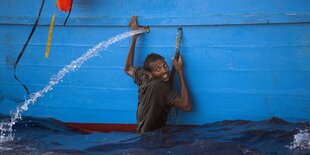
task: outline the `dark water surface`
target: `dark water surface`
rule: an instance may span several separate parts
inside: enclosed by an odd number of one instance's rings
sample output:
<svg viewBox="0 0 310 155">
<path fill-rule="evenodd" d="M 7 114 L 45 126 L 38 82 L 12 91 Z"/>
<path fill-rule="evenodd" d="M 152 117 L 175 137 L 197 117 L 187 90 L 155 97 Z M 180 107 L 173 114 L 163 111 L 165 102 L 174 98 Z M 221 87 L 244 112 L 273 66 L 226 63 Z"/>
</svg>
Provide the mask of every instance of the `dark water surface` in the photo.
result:
<svg viewBox="0 0 310 155">
<path fill-rule="evenodd" d="M 277 154 L 281 155 L 286 154 L 310 154 L 310 131 L 308 133 L 309 123 L 290 123 L 277 118 L 256 122 L 240 120 L 230 121 L 224 121 L 192 127 L 174 126 L 168 126 L 150 133 L 142 134 L 123 132 L 97 133 L 89 133 L 83 132 L 67 127 L 61 122 L 51 118 L 40 118 L 26 117 L 14 126 L 14 141 L 4 142 L 0 142 L 0 154 L 43 154 L 47 155 L 60 154 L 175 154 L 177 155 L 182 154 L 231 155 L 237 155 L 241 154 L 250 155 Z M 0 115 L 0 120 L 9 119 L 7 116 Z"/>
</svg>

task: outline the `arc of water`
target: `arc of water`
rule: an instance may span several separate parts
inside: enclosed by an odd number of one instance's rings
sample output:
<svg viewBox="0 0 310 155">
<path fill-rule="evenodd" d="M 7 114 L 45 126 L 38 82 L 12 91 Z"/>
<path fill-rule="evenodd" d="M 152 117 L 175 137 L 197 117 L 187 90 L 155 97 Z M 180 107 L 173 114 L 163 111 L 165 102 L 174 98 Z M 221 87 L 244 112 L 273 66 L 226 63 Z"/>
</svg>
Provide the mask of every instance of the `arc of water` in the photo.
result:
<svg viewBox="0 0 310 155">
<path fill-rule="evenodd" d="M 29 99 L 25 100 L 23 104 L 17 107 L 15 112 L 11 112 L 11 119 L 9 120 L 5 120 L 0 123 L 0 142 L 9 141 L 14 139 L 14 135 L 12 133 L 12 127 L 16 124 L 17 120 L 21 120 L 21 114 L 26 111 L 28 110 L 28 105 L 32 103 L 33 104 L 36 102 L 39 97 L 43 97 L 44 94 L 51 90 L 54 85 L 58 84 L 63 77 L 68 73 L 77 69 L 86 61 L 91 58 L 97 55 L 100 51 L 105 50 L 112 44 L 127 38 L 133 35 L 146 32 L 147 30 L 148 29 L 140 28 L 142 29 L 126 32 L 118 35 L 100 43 L 95 46 L 87 51 L 87 52 L 78 58 L 74 60 L 63 68 L 56 74 L 51 76 L 49 83 L 41 90 L 31 94 Z"/>
</svg>

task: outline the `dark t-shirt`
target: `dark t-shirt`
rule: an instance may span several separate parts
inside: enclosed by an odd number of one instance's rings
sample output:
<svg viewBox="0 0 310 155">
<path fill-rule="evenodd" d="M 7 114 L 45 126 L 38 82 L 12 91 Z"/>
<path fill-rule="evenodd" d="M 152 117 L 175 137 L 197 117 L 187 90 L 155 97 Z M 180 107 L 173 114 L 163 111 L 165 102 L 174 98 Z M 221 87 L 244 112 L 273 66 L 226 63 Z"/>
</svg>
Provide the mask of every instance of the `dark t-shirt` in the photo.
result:
<svg viewBox="0 0 310 155">
<path fill-rule="evenodd" d="M 160 79 L 154 79 L 150 78 L 142 68 L 134 68 L 133 75 L 134 82 L 139 86 L 138 93 L 139 91 L 138 99 L 137 122 L 137 132 L 141 132 L 141 133 L 154 130 L 159 128 L 165 125 L 167 120 L 167 117 L 172 105 L 171 104 L 178 95 L 178 94 L 169 87 L 168 83 Z"/>
</svg>

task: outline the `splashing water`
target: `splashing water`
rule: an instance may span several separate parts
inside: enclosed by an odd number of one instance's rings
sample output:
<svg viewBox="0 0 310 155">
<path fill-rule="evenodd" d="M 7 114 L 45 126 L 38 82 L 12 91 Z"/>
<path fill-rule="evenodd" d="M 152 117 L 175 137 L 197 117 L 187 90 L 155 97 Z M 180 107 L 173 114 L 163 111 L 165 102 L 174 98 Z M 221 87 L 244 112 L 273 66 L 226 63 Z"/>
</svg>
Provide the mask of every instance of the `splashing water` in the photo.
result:
<svg viewBox="0 0 310 155">
<path fill-rule="evenodd" d="M 34 104 L 37 100 L 39 97 L 43 97 L 44 94 L 51 90 L 53 86 L 59 83 L 64 76 L 68 73 L 72 71 L 74 71 L 81 67 L 82 64 L 89 59 L 95 56 L 97 56 L 98 52 L 103 51 L 101 50 L 106 50 L 110 45 L 127 38 L 133 35 L 146 32 L 149 30 L 142 28 L 141 29 L 133 31 L 126 32 L 118 35 L 100 43 L 87 51 L 87 52 L 80 57 L 74 60 L 68 65 L 63 68 L 56 74 L 52 76 L 51 77 L 49 83 L 41 90 L 31 94 L 29 99 L 25 100 L 23 105 L 17 107 L 15 112 L 11 112 L 11 119 L 8 119 L 1 121 L 0 126 L 0 143 L 14 140 L 14 136 L 12 128 L 16 122 L 22 118 L 21 113 L 28 110 L 28 106 L 30 103 Z"/>
<path fill-rule="evenodd" d="M 303 129 L 305 130 L 299 130 L 297 134 L 294 135 L 294 139 L 290 146 L 289 147 L 290 149 L 303 150 L 310 150 L 310 133 L 308 129 Z"/>
</svg>

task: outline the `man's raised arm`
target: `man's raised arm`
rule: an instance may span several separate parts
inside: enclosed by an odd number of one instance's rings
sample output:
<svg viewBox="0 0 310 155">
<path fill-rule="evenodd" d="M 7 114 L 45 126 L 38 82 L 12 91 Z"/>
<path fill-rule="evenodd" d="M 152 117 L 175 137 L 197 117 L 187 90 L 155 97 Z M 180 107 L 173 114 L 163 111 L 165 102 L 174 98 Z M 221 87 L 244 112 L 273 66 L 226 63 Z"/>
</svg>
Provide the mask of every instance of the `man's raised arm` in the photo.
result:
<svg viewBox="0 0 310 155">
<path fill-rule="evenodd" d="M 183 61 L 180 54 L 179 59 L 180 60 L 177 60 L 173 59 L 173 65 L 174 65 L 177 72 L 178 72 L 181 88 L 181 92 L 180 96 L 175 99 L 173 103 L 174 106 L 183 110 L 187 112 L 190 112 L 192 108 L 189 92 L 186 85 L 183 74 Z"/>
<path fill-rule="evenodd" d="M 133 76 L 133 70 L 134 54 L 135 46 L 138 35 L 138 34 L 134 35 L 133 34 L 132 40 L 128 53 L 125 66 L 124 69 L 127 75 L 131 76 L 132 78 Z M 136 21 L 137 17 L 138 16 L 133 16 L 131 19 L 131 21 L 129 25 L 130 26 L 132 30 L 138 30 L 139 28 Z"/>
</svg>

